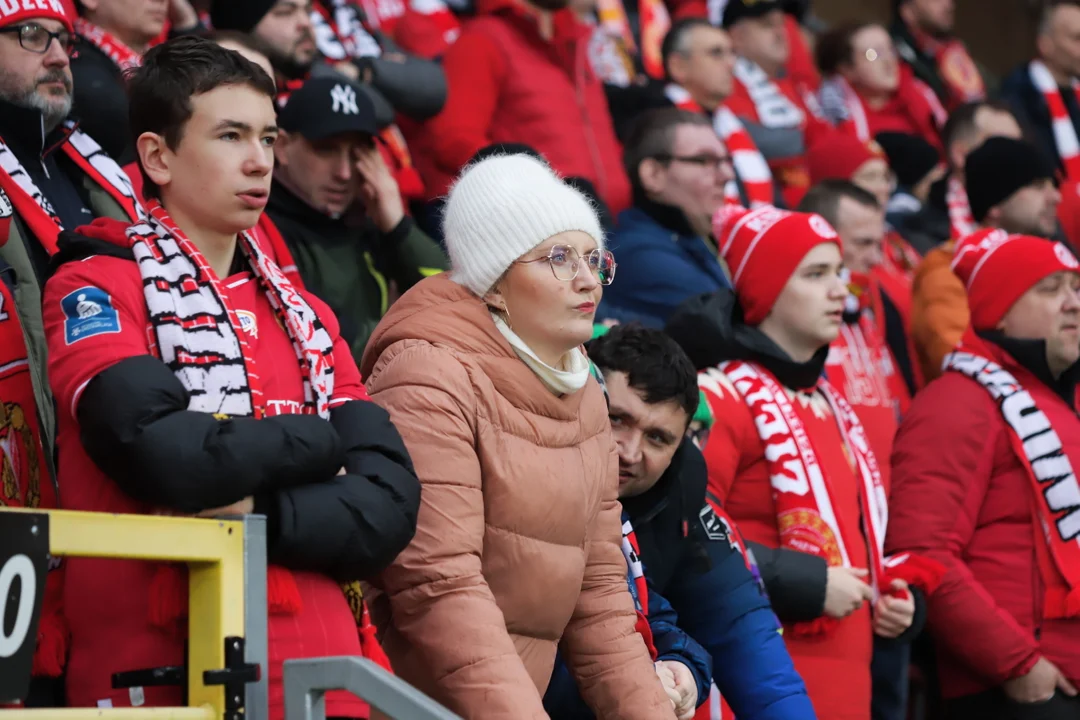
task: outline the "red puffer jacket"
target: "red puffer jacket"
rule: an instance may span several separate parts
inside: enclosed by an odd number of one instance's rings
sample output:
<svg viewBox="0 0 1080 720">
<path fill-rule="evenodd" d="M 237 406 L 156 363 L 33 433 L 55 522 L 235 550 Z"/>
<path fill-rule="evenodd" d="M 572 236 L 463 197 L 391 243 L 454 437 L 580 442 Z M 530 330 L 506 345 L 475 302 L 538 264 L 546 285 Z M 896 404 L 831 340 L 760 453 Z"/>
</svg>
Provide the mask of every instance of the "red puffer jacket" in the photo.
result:
<svg viewBox="0 0 1080 720">
<path fill-rule="evenodd" d="M 459 39 L 448 50 L 443 61 L 449 88 L 447 102 L 442 112 L 426 124 L 426 139 L 417 147 L 416 156 L 426 151 L 434 162 L 418 163 L 430 197 L 445 195 L 452 179 L 478 150 L 492 143 L 525 143 L 540 152 L 561 175 L 588 179 L 614 214 L 630 205 L 630 190 L 602 84 L 588 65 L 587 45 L 592 29 L 577 20 L 569 10 L 554 12 L 552 40 L 544 40 L 538 31 L 536 19 L 510 0 L 479 0 L 479 16 L 467 22 Z"/>
<path fill-rule="evenodd" d="M 1010 443 L 1009 430 L 996 402 L 980 384 L 957 372 L 946 372 L 916 396 L 897 434 L 892 461 L 892 485 L 886 552 L 913 551 L 942 562 L 948 570 L 940 586 L 929 599 L 929 624 L 939 648 L 939 672 L 943 696 L 951 698 L 974 694 L 1026 673 L 1043 654 L 1074 683 L 1080 680 L 1080 619 L 1044 620 L 1042 607 L 1045 587 L 1036 558 L 1038 531 L 1033 522 L 1031 482 Z M 998 346 L 976 339 L 977 351 L 1011 372 L 1031 395 L 1060 438 L 1074 468 L 1080 466 L 1080 417 L 1053 390 Z"/>
</svg>

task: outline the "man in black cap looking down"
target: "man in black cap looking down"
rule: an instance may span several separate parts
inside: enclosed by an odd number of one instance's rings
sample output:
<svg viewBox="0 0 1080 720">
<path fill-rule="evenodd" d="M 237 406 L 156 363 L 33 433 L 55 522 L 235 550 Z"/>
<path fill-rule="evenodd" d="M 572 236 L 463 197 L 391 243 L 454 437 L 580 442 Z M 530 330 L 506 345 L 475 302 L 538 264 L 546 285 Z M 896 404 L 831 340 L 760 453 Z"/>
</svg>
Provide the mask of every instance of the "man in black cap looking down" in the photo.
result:
<svg viewBox="0 0 1080 720">
<path fill-rule="evenodd" d="M 406 216 L 398 186 L 377 149 L 375 111 L 357 84 L 343 79 L 312 78 L 296 91 L 277 119 L 281 132 L 275 147 L 276 167 L 269 205 L 259 224 L 275 248 L 279 263 L 294 283 L 299 281 L 332 308 L 342 324 L 342 332 L 358 362 L 368 337 L 390 304 L 392 289 L 402 293 L 419 280 L 448 268 L 447 258 L 437 244 L 416 227 L 411 217 Z"/>
</svg>

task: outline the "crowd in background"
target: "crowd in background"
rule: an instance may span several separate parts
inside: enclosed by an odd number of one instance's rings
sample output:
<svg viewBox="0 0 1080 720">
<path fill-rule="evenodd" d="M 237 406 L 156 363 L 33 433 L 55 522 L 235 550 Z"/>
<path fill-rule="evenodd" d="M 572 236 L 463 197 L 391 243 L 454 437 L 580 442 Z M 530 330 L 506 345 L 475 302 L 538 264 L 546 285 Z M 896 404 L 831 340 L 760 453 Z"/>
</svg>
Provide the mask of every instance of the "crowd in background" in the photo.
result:
<svg viewBox="0 0 1080 720">
<path fill-rule="evenodd" d="M 894 0 L 891 23 L 824 24 L 804 0 L 0 0 L 0 506 L 211 517 L 255 513 L 267 516 L 271 718 L 283 717 L 282 661 L 295 657 L 368 656 L 465 718 L 664 718 L 726 720 L 1066 719 L 1080 712 L 1080 487 L 1070 461 L 1080 458 L 1080 2 L 1046 0 L 1037 26 L 1036 57 L 999 81 L 970 56 L 954 22 L 955 0 Z M 183 664 L 187 608 L 183 567 L 74 557 L 51 568 L 27 706 L 129 707 L 184 704 L 184 687 L 113 674 Z M 329 716 L 369 718 L 362 700 L 330 692 Z"/>
</svg>

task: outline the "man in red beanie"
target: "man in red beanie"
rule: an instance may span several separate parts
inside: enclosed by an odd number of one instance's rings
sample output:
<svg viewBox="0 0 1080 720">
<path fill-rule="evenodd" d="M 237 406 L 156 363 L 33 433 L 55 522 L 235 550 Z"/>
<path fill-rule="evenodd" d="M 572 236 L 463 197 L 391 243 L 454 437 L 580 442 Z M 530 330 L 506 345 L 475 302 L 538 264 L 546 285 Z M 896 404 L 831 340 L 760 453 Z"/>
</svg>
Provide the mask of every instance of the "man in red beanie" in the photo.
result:
<svg viewBox="0 0 1080 720">
<path fill-rule="evenodd" d="M 887 521 L 887 482 L 854 410 L 821 375 L 830 346 L 840 329 L 847 290 L 842 278 L 841 240 L 822 216 L 767 208 L 751 211 L 728 207 L 718 212 L 713 227 L 723 256 L 731 270 L 736 294 L 723 291 L 687 302 L 669 322 L 668 331 L 685 348 L 699 371 L 699 384 L 716 419 L 704 447 L 711 490 L 750 540 L 774 551 L 759 558 L 764 581 L 785 629 L 785 640 L 819 717 L 826 720 L 866 720 L 870 713 L 873 634 L 888 638 L 911 636 L 916 604 L 907 582 L 928 580 L 913 561 L 897 564 L 884 560 L 883 545 Z"/>
<path fill-rule="evenodd" d="M 922 552 L 948 568 L 939 588 L 928 603 L 928 619 L 937 644 L 940 685 L 952 717 L 990 720 L 1019 718 L 1072 719 L 1080 714 L 1076 686 L 1080 681 L 1080 494 L 1075 471 L 1080 458 L 1080 427 L 1076 399 L 1080 348 L 1080 264 L 1063 245 L 1031 236 L 1010 235 L 1002 230 L 984 230 L 964 238 L 957 246 L 952 268 L 963 282 L 971 311 L 971 324 L 956 350 L 946 358 L 944 374 L 916 398 L 899 431 L 893 456 L 893 489 L 887 547 L 892 552 Z"/>
</svg>

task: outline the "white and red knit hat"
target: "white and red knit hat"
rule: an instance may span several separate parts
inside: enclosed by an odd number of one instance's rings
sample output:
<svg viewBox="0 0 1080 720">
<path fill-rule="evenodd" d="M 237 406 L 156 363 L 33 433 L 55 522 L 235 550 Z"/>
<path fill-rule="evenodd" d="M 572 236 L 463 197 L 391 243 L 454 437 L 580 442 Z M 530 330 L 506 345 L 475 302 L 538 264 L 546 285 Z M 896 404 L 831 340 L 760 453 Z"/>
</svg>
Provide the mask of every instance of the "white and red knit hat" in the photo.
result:
<svg viewBox="0 0 1080 720">
<path fill-rule="evenodd" d="M 64 23 L 69 32 L 73 32 L 72 22 L 67 5 L 63 0 L 24 0 L 20 2 L 16 0 L 0 1 L 0 27 L 4 27 L 33 20 L 54 19 Z"/>
<path fill-rule="evenodd" d="M 1069 249 L 1060 243 L 1032 236 L 1012 235 L 1001 229 L 984 229 L 969 235 L 956 244 L 952 266 L 953 271 L 965 283 L 971 316 L 971 326 L 976 330 L 994 330 L 1008 311 L 1025 292 L 1048 276 L 1063 271 L 1080 273 L 1080 264 Z"/>
<path fill-rule="evenodd" d="M 746 324 L 755 326 L 765 319 L 789 279 L 805 256 L 817 245 L 829 242 L 841 247 L 840 236 L 821 215 L 787 211 L 768 206 L 750 210 L 736 206 L 724 206 L 713 216 L 713 228 L 720 254 L 728 265 L 735 291 L 743 310 Z"/>
</svg>

